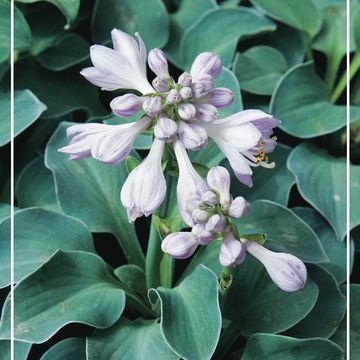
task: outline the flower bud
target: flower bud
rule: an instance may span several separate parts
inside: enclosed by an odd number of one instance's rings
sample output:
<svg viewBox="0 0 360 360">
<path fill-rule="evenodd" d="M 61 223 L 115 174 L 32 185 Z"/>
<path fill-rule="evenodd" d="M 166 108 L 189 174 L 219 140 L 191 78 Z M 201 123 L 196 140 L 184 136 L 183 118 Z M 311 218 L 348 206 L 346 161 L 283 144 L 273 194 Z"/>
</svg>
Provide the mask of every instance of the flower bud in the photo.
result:
<svg viewBox="0 0 360 360">
<path fill-rule="evenodd" d="M 192 89 L 189 87 L 183 87 L 180 91 L 180 95 L 183 100 L 187 100 L 192 98 Z"/>
<path fill-rule="evenodd" d="M 195 238 L 191 232 L 180 232 L 176 233 L 173 233 L 165 237 L 161 244 L 161 250 L 174 258 L 179 259 L 184 259 L 190 257 L 195 251 L 198 246 L 198 244 Z"/>
<path fill-rule="evenodd" d="M 196 195 L 192 195 L 194 196 L 189 196 L 189 197 L 186 202 L 186 210 L 190 213 L 202 204 L 201 200 L 200 202 L 200 197 Z"/>
<path fill-rule="evenodd" d="M 208 219 L 209 215 L 207 211 L 197 208 L 192 211 L 192 217 L 195 223 L 202 223 L 206 221 Z"/>
<path fill-rule="evenodd" d="M 182 85 L 183 86 L 190 86 L 192 83 L 192 78 L 190 74 L 186 72 L 183 72 L 178 79 L 178 84 Z"/>
<path fill-rule="evenodd" d="M 161 110 L 162 106 L 161 101 L 161 97 L 157 96 L 153 97 L 147 97 L 143 103 L 143 105 L 142 106 L 144 111 L 151 117 L 153 117 L 157 115 Z"/>
<path fill-rule="evenodd" d="M 169 78 L 170 78 L 169 72 L 168 69 L 168 64 L 167 60 L 163 51 L 157 48 L 150 50 L 148 57 L 148 63 L 150 68 L 158 77 Z"/>
<path fill-rule="evenodd" d="M 220 248 L 219 261 L 224 266 L 230 266 L 239 264 L 244 261 L 246 254 L 246 246 L 242 244 L 242 242 L 234 238 L 232 233 L 228 232 L 224 237 L 223 243 Z"/>
<path fill-rule="evenodd" d="M 231 204 L 229 208 L 228 213 L 231 217 L 236 218 L 240 218 L 247 214 L 250 210 L 250 206 L 249 202 L 245 200 L 246 199 L 240 196 L 234 199 Z"/>
<path fill-rule="evenodd" d="M 191 124 L 187 124 L 183 122 L 179 122 L 178 129 L 179 137 L 182 143 L 187 149 L 194 150 L 198 150 L 202 148 L 207 145 L 208 137 L 205 129 L 199 125 Z"/>
<path fill-rule="evenodd" d="M 214 206 L 218 204 L 218 199 L 216 194 L 212 191 L 208 191 L 203 194 L 202 194 L 201 198 L 201 202 L 205 203 L 206 204 Z"/>
<path fill-rule="evenodd" d="M 124 94 L 126 95 L 119 96 L 115 98 L 111 101 L 110 106 L 113 112 L 117 115 L 121 117 L 126 117 L 130 116 L 134 114 L 141 109 L 143 103 L 145 99 L 145 98 L 137 96 L 133 94 Z"/>
<path fill-rule="evenodd" d="M 215 214 L 211 216 L 205 225 L 205 228 L 207 231 L 216 233 L 223 230 L 225 223 L 225 221 L 223 217 L 218 214 Z"/>
<path fill-rule="evenodd" d="M 230 176 L 226 168 L 219 166 L 217 166 L 210 169 L 207 176 L 207 181 L 211 189 L 217 191 L 220 196 L 220 202 L 223 207 L 230 205 L 231 200 L 230 195 Z"/>
<path fill-rule="evenodd" d="M 210 75 L 206 74 L 201 74 L 199 76 L 194 84 L 200 84 L 204 87 L 204 91 L 207 92 L 211 90 L 214 86 L 213 78 Z"/>
<path fill-rule="evenodd" d="M 295 256 L 285 253 L 276 253 L 271 251 L 254 241 L 248 241 L 246 246 L 248 252 L 262 262 L 272 280 L 278 287 L 287 292 L 294 292 L 299 290 L 304 287 L 307 279 L 307 271 L 303 262 Z"/>
<path fill-rule="evenodd" d="M 203 101 L 214 106 L 219 109 L 222 109 L 230 105 L 233 101 L 234 97 L 233 93 L 230 89 L 226 88 L 216 88 L 211 90 L 204 96 L 205 97 Z"/>
<path fill-rule="evenodd" d="M 166 100 L 167 104 L 176 104 L 180 102 L 181 101 L 181 97 L 179 93 L 176 89 L 172 89 L 171 91 L 170 89 L 168 96 L 167 94 Z"/>
<path fill-rule="evenodd" d="M 162 116 L 160 116 L 154 128 L 154 135 L 159 139 L 165 142 L 169 142 L 173 141 L 176 136 L 177 132 L 177 126 L 176 122 L 166 117 Z"/>
<path fill-rule="evenodd" d="M 179 115 L 183 120 L 188 120 L 186 121 L 193 119 L 196 113 L 196 109 L 194 105 L 190 103 L 186 103 L 179 105 L 179 106 L 177 110 Z"/>
<path fill-rule="evenodd" d="M 169 79 L 164 78 L 160 77 L 155 77 L 152 82 L 152 84 L 154 88 L 156 91 L 161 93 L 169 91 L 170 87 L 170 84 Z"/>
<path fill-rule="evenodd" d="M 197 82 L 197 83 L 192 84 L 191 89 L 192 87 L 192 94 L 195 99 L 203 97 L 206 93 L 205 86 L 201 83 Z"/>
<path fill-rule="evenodd" d="M 216 120 L 218 115 L 218 113 L 217 109 L 213 105 L 207 104 L 200 104 L 196 105 L 196 118 L 201 121 L 208 123 L 210 123 Z"/>
<path fill-rule="evenodd" d="M 205 225 L 201 223 L 197 223 L 192 229 L 192 233 L 195 238 L 200 245 L 206 245 L 213 241 L 215 237 L 215 234 L 206 230 L 205 227 Z"/>
<path fill-rule="evenodd" d="M 217 55 L 209 52 L 205 52 L 198 55 L 192 65 L 190 73 L 195 81 L 200 74 L 209 74 L 212 78 L 216 78 L 220 73 L 222 69 L 222 65 L 220 57 Z"/>
</svg>

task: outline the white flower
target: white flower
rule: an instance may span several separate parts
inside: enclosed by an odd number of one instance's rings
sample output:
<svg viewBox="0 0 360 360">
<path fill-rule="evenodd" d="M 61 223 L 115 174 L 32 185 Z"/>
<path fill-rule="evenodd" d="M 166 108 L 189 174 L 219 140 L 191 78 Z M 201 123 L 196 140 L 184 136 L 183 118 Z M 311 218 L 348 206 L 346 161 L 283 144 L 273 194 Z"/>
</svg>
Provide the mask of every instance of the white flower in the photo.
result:
<svg viewBox="0 0 360 360">
<path fill-rule="evenodd" d="M 177 187 L 177 198 L 179 210 L 182 217 L 185 223 L 190 226 L 194 226 L 194 223 L 191 214 L 187 208 L 187 201 L 196 197 L 200 198 L 203 193 L 209 190 L 209 188 L 206 182 L 196 171 L 192 165 L 185 148 L 182 143 L 177 139 L 174 143 L 174 149 L 178 164 L 179 168 L 179 175 Z"/>
<path fill-rule="evenodd" d="M 70 139 L 69 145 L 61 148 L 58 151 L 63 153 L 70 154 L 70 160 L 81 159 L 91 156 L 104 163 L 111 164 L 119 164 L 127 157 L 131 150 L 134 141 L 137 136 L 150 125 L 151 121 L 150 117 L 145 117 L 136 122 L 118 125 L 109 125 L 92 123 L 78 124 L 72 126 L 67 129 L 67 134 Z"/>
<path fill-rule="evenodd" d="M 224 266 L 230 266 L 239 264 L 244 261 L 246 254 L 246 249 L 245 245 L 243 245 L 241 241 L 235 239 L 231 231 L 227 231 L 224 236 L 222 244 L 220 248 L 219 259 L 220 263 Z"/>
<path fill-rule="evenodd" d="M 211 189 L 219 193 L 220 197 L 220 202 L 223 207 L 229 205 L 231 201 L 230 190 L 230 176 L 226 168 L 221 166 L 217 166 L 210 169 L 207 175 L 207 181 Z"/>
<path fill-rule="evenodd" d="M 247 251 L 255 257 L 261 262 L 262 262 L 271 278 L 276 285 L 283 290 L 289 292 L 294 292 L 299 290 L 305 286 L 307 275 L 307 271 L 303 262 L 295 256 L 285 253 L 276 253 L 267 249 L 256 242 L 252 241 L 248 241 L 246 245 Z"/>
<path fill-rule="evenodd" d="M 195 251 L 199 244 L 197 242 L 194 236 L 189 232 L 176 232 L 178 233 L 173 233 L 169 235 L 162 241 L 161 245 L 162 251 L 166 253 L 174 258 L 179 259 L 184 259 L 190 257 Z"/>
<path fill-rule="evenodd" d="M 147 54 L 145 46 L 139 34 L 135 33 L 138 43 L 129 35 L 117 29 L 113 29 L 111 33 L 114 49 L 99 45 L 95 45 L 90 48 L 90 56 L 94 67 L 89 67 L 82 70 L 81 73 L 86 79 L 95 85 L 100 87 L 104 90 L 112 91 L 119 89 L 135 89 L 144 94 L 153 93 L 154 90 L 147 80 L 146 71 L 146 60 Z"/>
<path fill-rule="evenodd" d="M 135 221 L 138 217 L 143 215 L 148 216 L 156 211 L 162 203 L 166 194 L 166 183 L 162 168 L 161 162 L 164 146 L 164 142 L 156 138 L 155 138 L 149 153 L 145 160 L 130 173 L 121 190 L 121 201 L 124 207 L 127 208 L 129 220 L 131 222 Z"/>
</svg>

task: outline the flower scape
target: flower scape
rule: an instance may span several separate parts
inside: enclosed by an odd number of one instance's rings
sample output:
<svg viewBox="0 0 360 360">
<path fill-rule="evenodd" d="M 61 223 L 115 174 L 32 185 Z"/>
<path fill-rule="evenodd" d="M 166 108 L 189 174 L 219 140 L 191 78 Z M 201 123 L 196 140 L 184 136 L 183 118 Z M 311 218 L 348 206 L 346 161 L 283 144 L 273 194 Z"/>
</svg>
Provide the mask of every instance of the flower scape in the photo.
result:
<svg viewBox="0 0 360 360">
<path fill-rule="evenodd" d="M 187 151 L 205 151 L 210 138 L 226 156 L 238 182 L 253 187 L 252 176 L 257 167 L 273 168 L 276 164 L 269 162 L 268 154 L 276 148 L 276 139 L 273 135 L 273 130 L 281 122 L 261 110 L 247 110 L 238 112 L 224 118 L 219 118 L 219 110 L 230 106 L 234 97 L 230 88 L 215 87 L 214 82 L 222 70 L 222 64 L 219 56 L 205 51 L 196 57 L 189 72 L 182 73 L 177 80 L 170 76 L 167 58 L 161 49 L 152 49 L 148 55 L 140 34 L 136 33 L 136 40 L 125 32 L 115 29 L 111 32 L 113 49 L 100 45 L 93 45 L 89 51 L 93 67 L 84 68 L 81 73 L 88 81 L 104 90 L 111 91 L 121 89 L 135 91 L 140 94 L 128 93 L 114 98 L 109 105 L 119 120 L 119 125 L 93 123 L 77 124 L 67 128 L 69 143 L 58 151 L 70 155 L 70 160 L 79 160 L 90 157 L 109 165 L 117 165 L 127 160 L 137 136 L 145 132 L 153 134 L 153 142 L 147 157 L 130 172 L 121 190 L 121 202 L 127 210 L 129 222 L 133 222 L 139 217 L 155 214 L 166 198 L 167 182 L 164 173 L 168 168 L 163 160 L 165 150 L 176 160 L 177 188 L 177 205 L 182 218 L 189 230 L 171 233 L 168 226 L 163 223 L 161 250 L 177 260 L 191 257 L 198 247 L 206 247 L 215 240 L 222 239 L 219 255 L 219 262 L 224 268 L 220 281 L 223 290 L 230 286 L 234 267 L 241 264 L 249 253 L 263 264 L 272 280 L 278 287 L 287 292 L 295 292 L 303 288 L 307 279 L 307 271 L 303 262 L 291 254 L 275 252 L 263 246 L 265 234 L 246 235 L 235 225 L 234 220 L 244 217 L 251 211 L 249 202 L 241 196 L 233 198 L 230 193 L 230 175 L 226 167 L 218 166 L 210 168 L 205 179 L 197 172 Z M 143 114 L 138 121 L 121 123 L 123 119 L 138 113 Z M 150 84 L 147 78 L 147 65 L 156 76 Z"/>
</svg>

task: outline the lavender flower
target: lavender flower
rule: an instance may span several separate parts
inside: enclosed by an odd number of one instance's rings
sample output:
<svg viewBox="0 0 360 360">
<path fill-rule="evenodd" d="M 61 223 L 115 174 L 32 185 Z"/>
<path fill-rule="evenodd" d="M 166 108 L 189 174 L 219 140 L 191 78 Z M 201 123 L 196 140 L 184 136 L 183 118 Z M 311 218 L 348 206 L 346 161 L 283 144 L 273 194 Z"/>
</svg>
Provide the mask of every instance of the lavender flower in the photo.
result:
<svg viewBox="0 0 360 360">
<path fill-rule="evenodd" d="M 248 252 L 262 262 L 274 283 L 283 290 L 289 292 L 294 292 L 299 290 L 304 287 L 307 277 L 307 271 L 303 262 L 295 256 L 285 253 L 276 253 L 270 250 L 253 241 L 248 241 L 246 245 Z"/>
<path fill-rule="evenodd" d="M 184 259 L 190 257 L 194 253 L 196 249 L 199 245 L 192 233 L 186 232 L 180 232 L 176 233 L 173 233 L 169 235 L 162 241 L 161 246 L 162 251 L 166 253 L 174 258 L 179 259 Z"/>
<path fill-rule="evenodd" d="M 235 239 L 231 231 L 226 231 L 220 248 L 219 259 L 220 262 L 224 267 L 237 265 L 243 262 L 245 258 L 246 254 L 246 248 L 240 240 Z"/>
</svg>

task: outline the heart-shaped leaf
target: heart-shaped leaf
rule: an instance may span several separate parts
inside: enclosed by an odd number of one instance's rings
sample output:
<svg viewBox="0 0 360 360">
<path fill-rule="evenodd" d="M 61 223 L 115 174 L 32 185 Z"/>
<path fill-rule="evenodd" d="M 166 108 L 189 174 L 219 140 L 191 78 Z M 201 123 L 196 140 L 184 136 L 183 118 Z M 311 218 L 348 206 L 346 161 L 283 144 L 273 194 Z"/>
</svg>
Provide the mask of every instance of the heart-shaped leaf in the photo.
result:
<svg viewBox="0 0 360 360">
<path fill-rule="evenodd" d="M 48 261 L 51 256 L 59 249 L 68 250 L 75 250 L 91 252 L 95 252 L 92 239 L 91 234 L 85 224 L 75 218 L 38 208 L 29 208 L 31 209 L 19 210 L 14 216 L 14 254 L 15 260 L 14 273 L 15 283 L 19 281 Z M 10 272 L 10 216 L 0 223 L 0 288 L 10 284 L 10 279 L 5 275 Z"/>
<path fill-rule="evenodd" d="M 90 253 L 80 252 L 68 252 L 58 251 L 50 260 L 22 281 L 15 287 L 14 296 L 16 300 L 15 315 L 15 339 L 36 343 L 45 341 L 66 324 L 76 322 L 87 324 L 99 328 L 106 328 L 112 325 L 120 317 L 125 305 L 125 294 L 109 270 L 105 262 L 98 256 Z M 8 339 L 10 335 L 10 297 L 5 302 L 0 329 L 0 339 Z"/>
<path fill-rule="evenodd" d="M 174 360 L 180 358 L 168 347 L 163 338 L 160 329 L 160 324 L 155 320 L 146 320 L 138 319 L 135 321 L 130 321 L 125 318 L 123 318 L 110 328 L 105 330 L 100 330 L 96 332 L 91 336 L 87 338 L 87 360 L 96 360 L 100 358 L 109 359 L 135 359 L 139 360 L 158 359 Z"/>
<path fill-rule="evenodd" d="M 31 345 L 30 343 L 21 342 L 17 341 L 14 341 L 14 355 L 12 358 L 11 353 L 11 347 L 10 340 L 0 340 L 0 353 L 2 357 L 3 360 L 14 360 L 12 359 L 21 360 L 27 360 L 30 351 Z"/>
<path fill-rule="evenodd" d="M 340 360 L 344 359 L 344 353 L 341 348 L 334 343 L 328 340 L 319 338 L 302 340 L 284 336 L 268 334 L 254 334 L 248 341 L 243 355 L 241 360 L 293 360 L 297 359 L 306 360 Z"/>
<path fill-rule="evenodd" d="M 200 52 L 209 51 L 220 55 L 224 66 L 228 67 L 232 62 L 238 41 L 243 37 L 255 35 L 268 31 L 273 31 L 277 28 L 273 22 L 252 9 L 243 7 L 237 8 L 221 8 L 208 11 L 195 23 L 186 31 L 182 39 L 181 46 L 181 51 L 184 55 L 184 60 L 186 67 L 190 67 L 195 58 Z M 206 38 L 203 34 L 207 34 Z"/>
<path fill-rule="evenodd" d="M 248 234 L 267 233 L 268 238 L 265 244 L 268 247 L 276 251 L 288 252 L 302 259 L 303 261 L 313 263 L 326 262 L 328 259 L 315 232 L 303 221 L 294 213 L 289 209 L 279 204 L 266 200 L 257 200 L 251 204 L 251 211 L 244 217 L 235 221 L 240 234 Z"/>
<path fill-rule="evenodd" d="M 110 33 L 113 28 L 118 28 L 132 35 L 137 31 L 141 35 L 148 49 L 156 47 L 161 48 L 166 44 L 169 34 L 169 18 L 162 0 L 139 0 L 135 1 L 129 0 L 97 0 L 95 6 L 92 19 L 92 32 L 95 43 L 102 43 L 110 39 Z"/>
<path fill-rule="evenodd" d="M 316 74 L 312 62 L 308 62 L 296 66 L 289 70 L 283 77 L 278 84 L 272 96 L 270 107 L 270 112 L 275 117 L 281 120 L 280 128 L 291 135 L 301 138 L 311 138 L 331 133 L 346 126 L 346 106 L 332 104 L 329 100 L 330 95 L 326 86 Z M 360 108 L 352 106 L 350 110 L 350 121 L 355 121 L 360 115 Z"/>
<path fill-rule="evenodd" d="M 166 342 L 174 352 L 184 359 L 195 360 L 210 359 L 215 349 L 220 334 L 221 326 L 221 317 L 218 300 L 218 280 L 214 273 L 203 266 L 199 266 L 186 278 L 176 287 L 172 289 L 164 288 L 151 289 L 149 293 L 150 300 L 154 303 L 159 300 L 161 312 L 161 331 Z"/>
<path fill-rule="evenodd" d="M 18 135 L 38 119 L 41 114 L 46 110 L 46 106 L 29 90 L 14 91 L 14 136 Z M 10 93 L 1 94 L 0 101 L 0 146 L 6 145 L 11 140 L 11 130 Z"/>
<path fill-rule="evenodd" d="M 318 287 L 311 279 L 307 279 L 307 282 L 304 288 L 294 293 L 288 293 L 283 291 L 274 284 L 268 275 L 264 267 L 259 261 L 248 254 L 245 261 L 235 269 L 233 281 L 228 291 L 223 308 L 223 314 L 227 319 L 231 319 L 231 326 L 236 326 L 236 329 L 243 335 L 248 336 L 258 332 L 279 333 L 293 326 L 304 318 L 311 310 L 315 304 L 318 296 Z"/>
<path fill-rule="evenodd" d="M 42 156 L 35 159 L 24 168 L 20 175 L 16 185 L 16 195 L 19 207 L 23 208 L 32 207 L 39 207 L 56 212 L 60 212 L 56 197 L 54 179 L 51 171 L 44 166 L 44 157 Z"/>
<path fill-rule="evenodd" d="M 55 179 L 56 192 L 60 208 L 67 214 L 77 217 L 85 222 L 93 232 L 111 232 L 116 236 L 129 262 L 144 267 L 144 257 L 136 235 L 134 225 L 129 224 L 127 214 L 120 201 L 119 194 L 122 185 L 127 177 L 126 165 L 116 166 L 109 166 L 93 159 L 69 161 L 66 155 L 62 154 L 56 150 L 67 144 L 66 128 L 72 124 L 62 122 L 48 143 L 45 154 L 45 165 L 53 172 Z"/>
<path fill-rule="evenodd" d="M 86 359 L 86 355 L 85 340 L 80 338 L 68 338 L 57 343 L 44 353 L 40 360 L 62 360 L 66 359 L 77 360 L 82 360 Z"/>
</svg>

